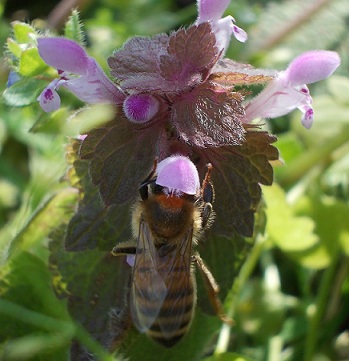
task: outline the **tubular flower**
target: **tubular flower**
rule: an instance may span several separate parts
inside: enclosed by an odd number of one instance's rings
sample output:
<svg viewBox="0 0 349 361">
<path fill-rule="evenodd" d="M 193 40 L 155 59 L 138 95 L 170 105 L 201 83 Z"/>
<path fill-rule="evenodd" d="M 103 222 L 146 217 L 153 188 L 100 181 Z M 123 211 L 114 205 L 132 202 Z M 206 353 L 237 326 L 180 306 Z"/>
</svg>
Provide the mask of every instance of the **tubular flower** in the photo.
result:
<svg viewBox="0 0 349 361">
<path fill-rule="evenodd" d="M 68 89 L 76 95 L 81 100 L 89 103 L 108 102 L 116 103 L 121 102 L 124 97 L 123 93 L 109 80 L 95 59 L 89 57 L 81 46 L 73 41 L 62 38 L 38 38 L 38 45 L 39 54 L 47 64 L 57 69 L 59 77 L 53 80 L 38 98 L 40 104 L 44 111 L 49 112 L 60 108 L 60 98 L 56 91 L 62 86 Z"/>
<path fill-rule="evenodd" d="M 216 37 L 216 45 L 221 51 L 225 52 L 229 46 L 231 35 L 234 35 L 237 40 L 244 43 L 247 39 L 247 33 L 242 29 L 235 25 L 235 19 L 231 16 L 222 17 L 223 14 L 230 2 L 230 0 L 222 0 L 218 1 L 206 0 L 198 0 L 198 15 L 197 24 L 208 21 L 210 22 Z"/>
<path fill-rule="evenodd" d="M 279 73 L 277 77 L 270 82 L 267 87 L 246 106 L 246 113 L 244 121 L 248 123 L 257 118 L 275 118 L 286 114 L 297 108 L 303 112 L 302 123 L 306 128 L 310 128 L 313 122 L 314 112 L 312 106 L 312 100 L 307 85 L 324 79 L 330 76 L 340 64 L 340 59 L 337 53 L 328 51 L 311 51 L 305 53 L 294 59 L 286 70 Z"/>
</svg>

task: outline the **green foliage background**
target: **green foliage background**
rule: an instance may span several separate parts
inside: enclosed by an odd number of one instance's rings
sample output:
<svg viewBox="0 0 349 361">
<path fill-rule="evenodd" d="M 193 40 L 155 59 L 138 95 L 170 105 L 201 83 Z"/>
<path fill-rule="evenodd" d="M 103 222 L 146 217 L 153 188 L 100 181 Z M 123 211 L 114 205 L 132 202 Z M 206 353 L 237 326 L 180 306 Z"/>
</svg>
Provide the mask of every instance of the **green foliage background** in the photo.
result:
<svg viewBox="0 0 349 361">
<path fill-rule="evenodd" d="M 224 361 L 229 360 L 306 361 L 349 360 L 349 278 L 349 78 L 349 9 L 347 0 L 307 0 L 271 1 L 235 0 L 227 10 L 249 34 L 249 41 L 244 45 L 233 41 L 227 57 L 259 67 L 284 69 L 293 57 L 306 50 L 325 49 L 338 51 L 342 59 L 342 65 L 331 78 L 310 88 L 314 99 L 315 123 L 311 130 L 305 130 L 300 124 L 300 114 L 296 111 L 289 116 L 270 121 L 266 126 L 279 137 L 277 142 L 284 164 L 275 166 L 275 182 L 273 186 L 263 188 L 267 224 L 265 233 L 257 237 L 234 283 L 230 284 L 225 302 L 226 311 L 236 321 L 233 327 L 222 326 L 217 318 L 206 314 L 199 308 L 192 329 L 184 343 L 170 350 L 165 350 L 132 331 L 118 355 L 110 355 L 67 313 L 67 299 L 56 297 L 53 286 L 60 284 L 62 295 L 66 292 L 49 260 L 49 241 L 54 238 L 56 247 L 63 236 L 55 228 L 72 218 L 79 195 L 65 180 L 69 162 L 66 158 L 67 138 L 106 120 L 111 109 L 99 105 L 70 118 L 82 104 L 67 93 L 63 95 L 63 103 L 70 106 L 48 115 L 42 112 L 35 100 L 38 94 L 38 84 L 28 84 L 24 92 L 6 92 L 0 103 L 0 360 L 67 360 L 71 340 L 77 340 L 100 360 L 143 359 L 189 360 Z M 130 36 L 165 32 L 193 22 L 196 16 L 196 5 L 172 0 L 100 0 L 79 2 L 89 52 L 106 69 L 106 58 Z M 55 26 L 57 33 L 62 34 L 62 17 L 50 11 L 59 3 L 47 1 L 39 8 L 35 1 L 15 9 L 11 0 L 0 4 L 0 41 L 3 45 L 11 34 L 10 20 L 23 16 L 45 31 L 47 25 Z M 35 54 L 28 54 L 20 72 L 29 76 L 34 67 L 39 74 L 42 68 L 28 65 L 36 61 Z M 1 91 L 5 90 L 9 69 L 3 53 L 0 70 Z M 103 264 L 106 254 L 86 253 L 82 255 L 88 263 Z M 227 263 L 212 266 L 219 273 L 218 282 L 224 283 L 224 273 Z M 223 253 L 231 250 L 229 244 L 216 240 Z M 75 34 L 74 23 L 65 32 Z M 74 256 L 70 255 L 67 264 L 74 265 Z M 25 9 L 24 14 L 15 10 Z M 25 31 L 17 36 L 26 36 Z"/>
</svg>

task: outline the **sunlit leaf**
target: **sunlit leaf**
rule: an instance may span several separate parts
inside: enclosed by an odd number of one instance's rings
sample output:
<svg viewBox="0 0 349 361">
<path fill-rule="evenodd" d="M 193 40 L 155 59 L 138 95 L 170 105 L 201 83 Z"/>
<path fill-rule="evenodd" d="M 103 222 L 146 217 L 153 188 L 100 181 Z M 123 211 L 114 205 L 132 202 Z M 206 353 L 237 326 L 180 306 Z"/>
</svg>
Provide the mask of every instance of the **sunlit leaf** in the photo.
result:
<svg viewBox="0 0 349 361">
<path fill-rule="evenodd" d="M 50 285 L 50 274 L 46 265 L 37 257 L 26 252 L 18 252 L 0 271 L 0 298 L 22 306 L 26 309 L 34 311 L 59 319 L 68 319 L 63 306 L 60 301 L 56 298 Z M 21 314 L 15 319 L 0 313 L 0 321 L 1 325 L 0 332 L 0 338 L 4 341 L 10 337 L 15 338 L 24 336 L 33 332 L 43 332 L 45 328 L 40 328 L 40 325 L 35 326 L 21 321 Z"/>
<path fill-rule="evenodd" d="M 273 79 L 277 74 L 277 72 L 273 70 L 261 69 L 257 69 L 248 64 L 239 63 L 230 59 L 221 59 L 215 66 L 212 73 L 209 78 L 212 81 L 220 84 L 226 86 L 246 85 L 261 84 L 266 83 Z"/>
<path fill-rule="evenodd" d="M 9 88 L 6 89 L 3 95 L 4 99 L 9 106 L 13 106 L 17 107 L 26 106 L 31 104 L 37 101 L 37 98 L 39 94 L 45 86 L 45 82 L 31 78 L 27 78 L 19 81 L 14 84 Z"/>
<path fill-rule="evenodd" d="M 13 31 L 15 40 L 19 43 L 27 44 L 28 43 L 32 43 L 33 41 L 33 37 L 36 33 L 35 29 L 27 23 L 22 22 L 18 21 L 14 21 L 12 24 Z"/>
<path fill-rule="evenodd" d="M 7 47 L 10 52 L 17 58 L 19 58 L 21 54 L 23 49 L 22 49 L 18 43 L 11 38 L 8 38 L 7 41 Z"/>
<path fill-rule="evenodd" d="M 284 191 L 279 186 L 275 184 L 271 187 L 263 188 L 263 193 L 265 197 L 266 205 L 266 211 L 268 219 L 267 228 L 268 236 L 272 242 L 286 252 L 304 250 L 310 248 L 318 242 L 318 238 L 314 231 L 315 231 L 315 226 L 314 221 L 309 218 L 296 216 L 290 205 L 287 203 Z"/>
<path fill-rule="evenodd" d="M 27 49 L 22 52 L 20 57 L 19 62 L 18 72 L 23 76 L 32 77 L 41 74 L 44 70 L 48 68 L 48 66 L 43 60 L 40 56 L 36 47 L 32 47 L 32 48 Z"/>
<path fill-rule="evenodd" d="M 340 249 L 347 254 L 349 249 L 349 225 L 348 221 L 349 217 L 349 208 L 347 204 L 332 197 L 324 196 L 320 198 L 309 198 L 302 200 L 298 206 L 298 212 L 303 213 L 306 209 L 306 212 L 314 221 L 316 225 L 315 232 L 319 236 L 321 248 L 323 248 L 325 253 L 327 253 L 329 258 L 334 257 Z"/>
</svg>

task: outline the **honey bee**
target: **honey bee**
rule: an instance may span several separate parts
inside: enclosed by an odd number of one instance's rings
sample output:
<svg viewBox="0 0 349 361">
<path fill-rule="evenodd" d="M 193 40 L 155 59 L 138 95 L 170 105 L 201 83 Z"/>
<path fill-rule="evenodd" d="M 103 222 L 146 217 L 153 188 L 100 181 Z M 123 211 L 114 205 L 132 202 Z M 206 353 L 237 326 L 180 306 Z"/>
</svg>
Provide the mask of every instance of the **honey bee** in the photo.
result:
<svg viewBox="0 0 349 361">
<path fill-rule="evenodd" d="M 193 318 L 196 301 L 196 285 L 193 265 L 196 264 L 201 272 L 213 306 L 215 311 L 223 321 L 229 322 L 222 310 L 222 305 L 218 297 L 219 288 L 210 272 L 199 255 L 192 250 L 202 236 L 204 230 L 211 224 L 213 215 L 212 206 L 214 193 L 210 178 L 212 166 L 208 165 L 206 174 L 201 186 L 197 169 L 193 163 L 185 156 L 176 155 L 163 160 L 158 165 L 155 160 L 153 169 L 145 180 L 141 183 L 139 190 L 141 199 L 134 205 L 132 216 L 133 235 L 137 242 L 136 246 L 125 243 L 117 245 L 111 252 L 115 255 L 128 255 L 128 262 L 133 264 L 132 278 L 130 294 L 130 313 L 135 326 L 141 332 L 145 333 L 154 340 L 167 347 L 172 347 L 184 336 L 190 327 Z"/>
</svg>

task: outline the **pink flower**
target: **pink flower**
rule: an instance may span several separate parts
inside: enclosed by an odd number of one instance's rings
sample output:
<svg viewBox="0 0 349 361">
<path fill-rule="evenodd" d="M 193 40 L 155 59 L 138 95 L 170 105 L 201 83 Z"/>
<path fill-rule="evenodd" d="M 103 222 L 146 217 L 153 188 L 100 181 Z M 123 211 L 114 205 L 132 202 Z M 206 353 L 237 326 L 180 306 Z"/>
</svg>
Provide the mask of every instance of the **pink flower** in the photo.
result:
<svg viewBox="0 0 349 361">
<path fill-rule="evenodd" d="M 227 49 L 229 45 L 230 41 L 231 35 L 234 35 L 237 40 L 244 43 L 247 39 L 247 34 L 244 30 L 240 28 L 235 25 L 235 19 L 231 16 L 222 17 L 223 14 L 230 2 L 230 0 L 198 0 L 198 13 L 197 24 L 208 21 L 210 22 L 216 37 L 216 46 L 224 53 Z"/>
<path fill-rule="evenodd" d="M 199 174 L 194 164 L 187 157 L 179 155 L 175 155 L 167 158 L 161 161 L 157 166 L 157 175 L 156 184 L 167 188 L 169 193 L 179 194 L 184 193 L 189 195 L 193 195 L 197 194 L 200 188 Z"/>
<path fill-rule="evenodd" d="M 303 112 L 302 123 L 306 128 L 310 128 L 313 122 L 313 118 L 314 112 L 312 106 L 312 100 L 307 85 L 324 79 L 330 76 L 340 64 L 340 59 L 337 53 L 328 51 L 309 51 L 294 59 L 286 70 L 279 73 L 277 77 L 269 83 L 267 87 L 248 104 L 245 109 L 246 111 L 244 122 L 249 123 L 256 118 L 275 118 L 286 114 L 297 108 Z"/>
<path fill-rule="evenodd" d="M 62 86 L 68 89 L 83 101 L 90 103 L 104 102 L 121 103 L 125 97 L 121 90 L 118 89 L 114 83 L 110 81 L 94 58 L 89 57 L 80 45 L 71 40 L 60 38 L 38 38 L 38 45 L 39 54 L 47 64 L 58 70 L 59 78 L 53 80 L 49 85 L 40 95 L 38 99 L 44 111 L 49 112 L 58 109 L 60 105 L 59 95 L 56 91 Z"/>
</svg>

